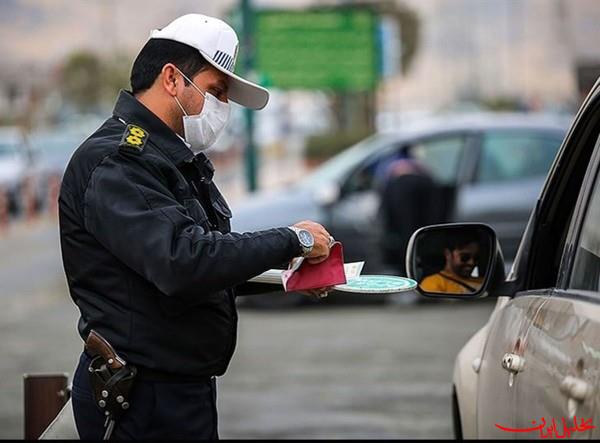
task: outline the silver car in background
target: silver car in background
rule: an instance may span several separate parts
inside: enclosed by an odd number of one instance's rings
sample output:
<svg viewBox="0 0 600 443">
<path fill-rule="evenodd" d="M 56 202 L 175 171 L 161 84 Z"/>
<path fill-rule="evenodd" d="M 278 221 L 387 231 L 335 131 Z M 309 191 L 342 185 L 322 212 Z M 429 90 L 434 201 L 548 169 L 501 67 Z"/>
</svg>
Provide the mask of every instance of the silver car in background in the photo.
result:
<svg viewBox="0 0 600 443">
<path fill-rule="evenodd" d="M 232 229 L 241 232 L 294 224 L 301 219 L 311 219 L 323 224 L 334 237 L 343 243 L 346 262 L 366 260 L 365 273 L 394 273 L 382 256 L 380 237 L 378 174 L 386 164 L 401 156 L 409 156 L 420 160 L 432 172 L 434 179 L 446 189 L 447 221 L 478 221 L 490 224 L 497 232 L 508 262 L 512 261 L 530 213 L 540 192 L 546 175 L 571 120 L 569 116 L 526 114 L 478 113 L 424 119 L 393 132 L 376 134 L 332 158 L 295 185 L 278 191 L 258 193 L 233 208 Z M 248 298 L 245 303 L 270 305 L 301 303 L 304 298 L 290 294 L 284 298 L 276 295 Z"/>
</svg>

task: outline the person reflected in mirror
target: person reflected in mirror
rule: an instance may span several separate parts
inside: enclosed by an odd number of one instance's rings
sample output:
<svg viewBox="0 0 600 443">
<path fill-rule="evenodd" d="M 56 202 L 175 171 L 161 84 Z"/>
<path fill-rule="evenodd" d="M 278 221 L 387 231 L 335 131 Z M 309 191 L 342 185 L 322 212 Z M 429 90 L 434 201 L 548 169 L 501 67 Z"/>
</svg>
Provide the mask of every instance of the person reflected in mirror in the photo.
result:
<svg viewBox="0 0 600 443">
<path fill-rule="evenodd" d="M 444 249 L 445 264 L 444 268 L 440 271 L 423 279 L 420 284 L 421 289 L 428 292 L 441 293 L 464 294 L 470 294 L 478 292 L 484 279 L 480 276 L 479 261 L 480 245 L 478 239 L 474 236 L 467 233 L 462 233 L 452 237 Z"/>
</svg>

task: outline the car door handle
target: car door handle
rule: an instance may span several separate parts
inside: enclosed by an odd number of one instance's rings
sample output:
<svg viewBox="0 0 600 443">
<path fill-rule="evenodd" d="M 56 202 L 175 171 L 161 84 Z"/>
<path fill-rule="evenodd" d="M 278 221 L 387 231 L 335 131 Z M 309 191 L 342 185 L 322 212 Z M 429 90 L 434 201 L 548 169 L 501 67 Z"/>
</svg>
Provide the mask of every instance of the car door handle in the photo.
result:
<svg viewBox="0 0 600 443">
<path fill-rule="evenodd" d="M 560 387 L 561 393 L 571 399 L 581 402 L 592 396 L 593 392 L 593 388 L 591 384 L 584 380 L 573 376 L 566 376 L 562 381 Z"/>
<path fill-rule="evenodd" d="M 525 365 L 525 361 L 523 357 L 513 353 L 506 353 L 502 359 L 502 367 L 509 372 L 513 374 L 523 371 Z"/>
</svg>

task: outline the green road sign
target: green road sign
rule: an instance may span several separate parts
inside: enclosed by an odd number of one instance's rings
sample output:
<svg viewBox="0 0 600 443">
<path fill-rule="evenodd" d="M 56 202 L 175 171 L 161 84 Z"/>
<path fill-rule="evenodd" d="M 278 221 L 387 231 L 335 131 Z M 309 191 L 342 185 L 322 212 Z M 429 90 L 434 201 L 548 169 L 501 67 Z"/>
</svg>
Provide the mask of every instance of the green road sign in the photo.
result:
<svg viewBox="0 0 600 443">
<path fill-rule="evenodd" d="M 331 89 L 339 91 L 360 91 L 371 90 L 376 86 L 378 75 L 377 17 L 371 10 L 356 9 L 320 9 L 299 11 L 281 10 L 256 10 L 254 34 L 255 44 L 255 68 L 261 76 L 263 85 L 286 89 Z"/>
</svg>

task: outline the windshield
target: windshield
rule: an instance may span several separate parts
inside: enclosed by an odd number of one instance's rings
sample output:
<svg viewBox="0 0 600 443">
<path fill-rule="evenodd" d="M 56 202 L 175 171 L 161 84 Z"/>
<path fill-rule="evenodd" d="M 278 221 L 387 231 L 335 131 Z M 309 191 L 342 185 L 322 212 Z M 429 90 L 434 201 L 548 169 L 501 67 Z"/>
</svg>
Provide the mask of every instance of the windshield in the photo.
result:
<svg viewBox="0 0 600 443">
<path fill-rule="evenodd" d="M 390 135 L 373 135 L 335 156 L 320 166 L 310 175 L 301 181 L 301 185 L 316 188 L 328 183 L 335 182 L 340 183 L 347 174 L 352 171 L 355 166 L 360 163 L 371 154 L 378 151 L 383 147 L 390 144 L 397 139 Z"/>
</svg>

